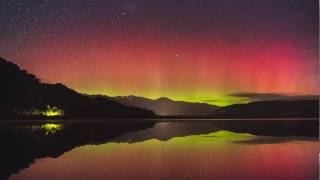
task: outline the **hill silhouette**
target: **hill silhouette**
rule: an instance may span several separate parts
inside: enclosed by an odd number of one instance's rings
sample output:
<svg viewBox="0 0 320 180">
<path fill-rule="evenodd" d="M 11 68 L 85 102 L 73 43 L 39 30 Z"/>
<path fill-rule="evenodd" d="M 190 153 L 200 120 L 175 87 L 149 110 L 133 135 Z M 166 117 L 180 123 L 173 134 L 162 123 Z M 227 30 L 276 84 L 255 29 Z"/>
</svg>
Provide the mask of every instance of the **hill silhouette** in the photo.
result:
<svg viewBox="0 0 320 180">
<path fill-rule="evenodd" d="M 224 107 L 219 107 L 201 103 L 193 103 L 174 101 L 167 98 L 161 98 L 154 100 L 141 97 L 129 96 L 110 97 L 106 96 L 81 94 L 71 89 L 60 83 L 53 84 L 41 82 L 36 76 L 21 69 L 15 64 L 8 61 L 0 57 L 0 80 L 1 84 L 0 93 L 0 119 L 31 118 L 46 118 L 50 117 L 79 118 L 166 118 L 312 118 L 319 117 L 319 103 L 318 99 L 310 100 L 286 100 L 258 101 L 245 104 L 237 104 Z M 152 112 L 155 112 L 158 116 Z"/>
<path fill-rule="evenodd" d="M 43 83 L 34 75 L 29 73 L 25 70 L 20 69 L 17 65 L 10 62 L 0 57 L 0 80 L 1 84 L 0 95 L 0 117 L 3 118 L 39 117 L 55 115 L 64 115 L 64 117 L 87 118 L 140 118 L 155 117 L 154 112 L 135 107 L 128 107 L 116 102 L 101 97 L 89 96 L 79 93 L 59 83 L 55 84 Z"/>
<path fill-rule="evenodd" d="M 211 117 L 220 118 L 312 118 L 319 117 L 319 100 L 291 100 L 289 101 L 281 100 L 278 101 L 259 101 L 253 102 L 246 104 L 236 104 L 221 108 L 212 114 L 211 113 Z"/>
<path fill-rule="evenodd" d="M 111 97 L 103 96 L 105 97 L 125 105 L 142 108 L 144 109 L 151 110 L 157 115 L 162 116 L 207 116 L 215 112 L 220 107 L 203 103 L 196 103 L 180 101 L 175 101 L 165 97 L 159 98 L 154 100 L 142 97 L 134 96 L 121 96 Z"/>
</svg>

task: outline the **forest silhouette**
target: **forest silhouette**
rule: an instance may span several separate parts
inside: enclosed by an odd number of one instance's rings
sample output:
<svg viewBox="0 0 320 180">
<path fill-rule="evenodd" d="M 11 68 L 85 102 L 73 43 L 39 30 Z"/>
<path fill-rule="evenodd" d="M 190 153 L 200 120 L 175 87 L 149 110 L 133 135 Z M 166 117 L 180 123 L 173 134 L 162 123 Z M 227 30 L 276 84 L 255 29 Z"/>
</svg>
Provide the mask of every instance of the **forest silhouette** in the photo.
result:
<svg viewBox="0 0 320 180">
<path fill-rule="evenodd" d="M 60 83 L 53 84 L 41 82 L 41 80 L 34 75 L 26 71 L 21 69 L 16 65 L 0 57 L 0 80 L 1 84 L 0 95 L 0 119 L 21 119 L 64 118 L 66 119 L 71 118 L 75 119 L 98 118 L 106 119 L 119 118 L 137 119 L 142 118 L 315 118 L 319 116 L 319 103 L 318 99 L 310 100 L 283 100 L 263 101 L 251 102 L 247 104 L 236 104 L 225 107 L 216 107 L 215 111 L 205 116 L 190 115 L 170 116 L 162 116 L 156 115 L 152 110 L 147 107 L 136 107 L 123 104 L 115 99 L 109 98 L 102 96 L 88 95 L 79 93 L 71 89 Z"/>
</svg>

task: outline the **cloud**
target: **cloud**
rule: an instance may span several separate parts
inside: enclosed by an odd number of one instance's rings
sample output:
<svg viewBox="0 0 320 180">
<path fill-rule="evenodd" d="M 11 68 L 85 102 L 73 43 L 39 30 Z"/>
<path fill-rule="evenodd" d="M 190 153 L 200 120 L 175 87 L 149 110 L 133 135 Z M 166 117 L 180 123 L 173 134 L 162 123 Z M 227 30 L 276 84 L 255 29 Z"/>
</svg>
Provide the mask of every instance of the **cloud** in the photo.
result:
<svg viewBox="0 0 320 180">
<path fill-rule="evenodd" d="M 290 95 L 271 93 L 256 93 L 248 92 L 244 92 L 242 93 L 238 93 L 230 94 L 230 96 L 236 97 L 240 97 L 247 98 L 253 101 L 263 101 L 282 100 L 319 100 L 319 95 Z"/>
</svg>

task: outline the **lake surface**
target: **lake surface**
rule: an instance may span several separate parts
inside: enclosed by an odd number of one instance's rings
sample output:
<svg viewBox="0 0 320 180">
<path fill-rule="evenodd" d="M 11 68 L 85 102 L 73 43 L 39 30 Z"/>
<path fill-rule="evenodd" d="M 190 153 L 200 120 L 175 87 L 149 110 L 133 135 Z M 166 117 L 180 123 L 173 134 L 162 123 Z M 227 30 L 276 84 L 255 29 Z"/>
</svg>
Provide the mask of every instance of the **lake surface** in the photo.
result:
<svg viewBox="0 0 320 180">
<path fill-rule="evenodd" d="M 149 121 L 93 122 L 86 121 L 78 122 L 42 121 L 24 122 L 4 122 L 0 123 L 1 150 L 0 179 L 10 179 L 14 180 L 21 179 L 105 179 L 149 179 L 179 180 L 186 179 L 216 179 L 220 180 L 229 179 L 252 180 L 256 179 L 263 180 L 275 179 L 288 180 L 308 180 L 319 179 L 319 155 L 318 130 L 319 124 L 317 120 L 257 120 L 253 121 L 239 120 L 204 120 L 196 121 L 162 122 Z"/>
</svg>

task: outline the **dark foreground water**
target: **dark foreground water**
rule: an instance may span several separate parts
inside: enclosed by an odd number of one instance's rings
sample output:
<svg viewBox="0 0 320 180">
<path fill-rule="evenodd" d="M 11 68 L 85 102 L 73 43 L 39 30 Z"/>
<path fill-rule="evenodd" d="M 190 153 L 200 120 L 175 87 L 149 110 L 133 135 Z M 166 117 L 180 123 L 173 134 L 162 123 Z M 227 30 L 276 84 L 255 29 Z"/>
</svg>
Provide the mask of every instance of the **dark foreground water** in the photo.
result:
<svg viewBox="0 0 320 180">
<path fill-rule="evenodd" d="M 0 138 L 1 142 L 0 159 L 0 179 L 30 179 L 34 180 L 67 179 L 135 179 L 139 180 L 144 179 L 150 180 L 154 179 L 173 180 L 193 179 L 198 180 L 204 179 L 271 180 L 309 180 L 318 179 L 319 172 L 318 120 L 257 120 L 253 121 L 239 120 L 218 121 L 214 120 L 200 121 L 156 122 L 150 121 L 122 122 L 92 122 L 88 121 L 76 122 L 0 122 Z"/>
</svg>

